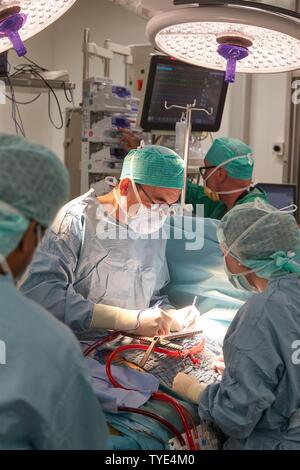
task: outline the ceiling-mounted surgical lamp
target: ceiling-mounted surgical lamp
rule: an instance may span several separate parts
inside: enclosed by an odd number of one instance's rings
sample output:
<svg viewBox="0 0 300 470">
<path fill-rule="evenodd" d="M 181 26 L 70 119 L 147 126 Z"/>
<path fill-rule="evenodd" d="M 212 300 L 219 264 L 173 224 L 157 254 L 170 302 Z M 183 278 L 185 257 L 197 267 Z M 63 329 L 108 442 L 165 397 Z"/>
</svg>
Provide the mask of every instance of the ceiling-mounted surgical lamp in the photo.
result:
<svg viewBox="0 0 300 470">
<path fill-rule="evenodd" d="M 172 10 L 156 16 L 148 22 L 146 32 L 149 39 L 157 48 L 167 54 L 185 62 L 200 66 L 221 70 L 226 70 L 226 82 L 235 82 L 235 72 L 254 73 L 272 73 L 292 71 L 300 68 L 300 14 L 287 9 L 250 1 L 235 0 L 227 1 L 206 0 L 194 2 L 189 0 L 174 0 L 174 6 L 191 5 L 186 8 Z"/>
<path fill-rule="evenodd" d="M 26 49 L 23 42 L 43 30 L 55 21 L 61 16 L 74 4 L 76 0 L 0 0 L 0 53 L 5 51 L 13 47 L 19 56 L 26 55 Z"/>
</svg>

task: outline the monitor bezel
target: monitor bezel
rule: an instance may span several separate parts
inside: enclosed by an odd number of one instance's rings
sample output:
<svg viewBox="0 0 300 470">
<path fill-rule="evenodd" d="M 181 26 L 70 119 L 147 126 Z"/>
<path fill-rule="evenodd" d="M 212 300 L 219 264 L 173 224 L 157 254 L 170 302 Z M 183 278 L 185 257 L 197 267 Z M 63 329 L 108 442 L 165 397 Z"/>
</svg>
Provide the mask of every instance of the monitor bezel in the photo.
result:
<svg viewBox="0 0 300 470">
<path fill-rule="evenodd" d="M 294 190 L 295 202 L 293 203 L 297 206 L 298 206 L 298 202 L 299 192 L 297 184 L 293 183 L 269 183 L 261 182 L 256 185 L 259 187 L 261 187 L 262 190 L 266 191 L 268 186 L 273 187 L 279 187 L 281 188 L 288 187 Z M 297 221 L 299 217 L 298 210 L 294 213 L 294 215 L 297 219 Z M 265 187 L 266 189 L 263 188 Z"/>
<path fill-rule="evenodd" d="M 175 132 L 175 125 L 171 123 L 167 123 L 149 122 L 148 119 L 155 77 L 156 67 L 158 63 L 167 64 L 171 62 L 186 66 L 188 68 L 195 68 L 216 72 L 216 70 L 196 66 L 170 57 L 156 54 L 151 56 L 150 61 L 148 75 L 144 95 L 143 106 L 140 119 L 140 125 L 143 130 L 147 132 L 156 131 L 166 131 Z M 223 85 L 219 102 L 219 106 L 217 112 L 215 124 L 208 125 L 198 124 L 192 124 L 192 132 L 216 132 L 220 129 L 225 105 L 228 88 L 228 83 L 225 82 L 225 72 L 218 71 L 224 75 Z"/>
</svg>

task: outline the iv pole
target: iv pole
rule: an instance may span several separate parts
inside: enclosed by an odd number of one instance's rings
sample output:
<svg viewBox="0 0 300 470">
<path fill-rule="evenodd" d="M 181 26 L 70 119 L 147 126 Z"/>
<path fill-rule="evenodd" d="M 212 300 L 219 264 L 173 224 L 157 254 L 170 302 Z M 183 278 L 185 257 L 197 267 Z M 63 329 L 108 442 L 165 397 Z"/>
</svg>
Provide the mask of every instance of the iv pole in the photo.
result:
<svg viewBox="0 0 300 470">
<path fill-rule="evenodd" d="M 164 106 L 166 110 L 171 110 L 169 109 L 175 108 L 180 109 L 185 111 L 186 117 L 185 123 L 186 123 L 185 131 L 184 154 L 184 186 L 182 194 L 181 201 L 182 210 L 184 211 L 185 208 L 186 198 L 187 179 L 188 173 L 189 150 L 189 146 L 192 129 L 192 111 L 200 111 L 205 112 L 210 117 L 213 113 L 213 108 L 211 107 L 209 112 L 203 108 L 196 108 L 196 100 L 195 98 L 193 104 L 187 104 L 186 106 L 174 105 L 168 105 L 167 101 L 165 101 Z"/>
</svg>

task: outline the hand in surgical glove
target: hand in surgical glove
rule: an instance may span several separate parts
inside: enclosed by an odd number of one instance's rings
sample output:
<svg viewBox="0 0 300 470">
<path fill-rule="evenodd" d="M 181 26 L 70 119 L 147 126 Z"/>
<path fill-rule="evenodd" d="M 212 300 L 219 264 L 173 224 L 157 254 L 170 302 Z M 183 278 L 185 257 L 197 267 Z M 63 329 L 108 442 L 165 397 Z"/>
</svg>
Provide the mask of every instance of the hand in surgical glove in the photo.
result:
<svg viewBox="0 0 300 470">
<path fill-rule="evenodd" d="M 101 304 L 95 304 L 93 310 L 93 315 L 91 325 L 91 329 L 102 329 L 126 331 L 131 331 L 137 334 L 145 336 L 167 335 L 170 331 L 170 327 L 172 320 L 172 316 L 163 311 L 158 307 L 145 310 L 139 314 L 139 310 L 132 310 Z"/>
<path fill-rule="evenodd" d="M 160 336 L 169 334 L 172 321 L 172 316 L 166 312 L 162 311 L 159 307 L 154 307 L 156 308 L 151 308 L 144 311 L 140 314 L 139 319 L 140 324 L 135 333 L 145 336 Z"/>
<path fill-rule="evenodd" d="M 197 318 L 200 317 L 200 313 L 196 306 L 188 306 L 181 309 L 175 310 L 168 310 L 168 312 L 172 313 L 173 319 L 171 326 L 171 332 L 175 332 L 180 331 L 185 328 L 187 328 L 192 325 Z"/>
<path fill-rule="evenodd" d="M 216 370 L 219 374 L 223 374 L 225 370 L 225 368 L 224 357 L 221 355 L 216 358 L 213 364 L 213 366 L 212 368 Z"/>
<path fill-rule="evenodd" d="M 184 373 L 180 372 L 175 377 L 173 383 L 172 389 L 187 399 L 193 402 L 198 404 L 203 393 L 207 386 L 207 384 L 200 383 L 195 379 Z"/>
</svg>

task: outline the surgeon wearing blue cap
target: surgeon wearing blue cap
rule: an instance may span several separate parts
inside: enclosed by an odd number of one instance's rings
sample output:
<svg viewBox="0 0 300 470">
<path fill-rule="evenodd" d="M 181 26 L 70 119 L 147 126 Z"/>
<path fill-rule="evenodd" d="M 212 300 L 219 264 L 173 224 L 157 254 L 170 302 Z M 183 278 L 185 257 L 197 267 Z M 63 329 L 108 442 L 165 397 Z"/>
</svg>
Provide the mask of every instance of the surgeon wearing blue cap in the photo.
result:
<svg viewBox="0 0 300 470">
<path fill-rule="evenodd" d="M 188 182 L 187 187 L 186 202 L 193 205 L 195 210 L 198 205 L 204 205 L 204 216 L 216 219 L 222 219 L 226 212 L 236 205 L 243 204 L 254 200 L 257 198 L 266 202 L 267 197 L 264 191 L 257 186 L 252 184 L 252 178 L 254 166 L 253 150 L 243 142 L 237 139 L 227 138 L 217 138 L 205 156 L 204 165 L 200 169 L 200 173 L 203 179 L 204 185 L 201 186 Z"/>
<path fill-rule="evenodd" d="M 91 386 L 78 343 L 71 331 L 59 322 L 41 306 L 27 298 L 17 290 L 15 283 L 29 263 L 33 254 L 43 235 L 62 204 L 67 200 L 69 183 L 66 169 L 56 156 L 45 148 L 13 135 L 0 134 L 0 450 L 57 449 L 103 449 L 106 445 L 107 430 L 103 413 Z"/>
<path fill-rule="evenodd" d="M 54 314 L 57 318 L 71 327 L 78 335 L 89 330 L 112 330 L 133 331 L 138 334 L 150 336 L 168 334 L 171 330 L 180 327 L 178 314 L 169 304 L 167 297 L 160 294 L 161 289 L 169 283 L 169 273 L 165 256 L 166 240 L 160 233 L 169 212 L 169 206 L 176 202 L 180 196 L 184 181 L 184 165 L 182 159 L 174 152 L 164 147 L 153 145 L 130 151 L 124 161 L 120 183 L 113 191 L 106 195 L 97 197 L 93 189 L 64 207 L 47 233 L 27 273 L 27 277 L 21 288 L 26 295 L 35 300 Z M 178 312 L 184 315 L 188 309 Z"/>
</svg>

